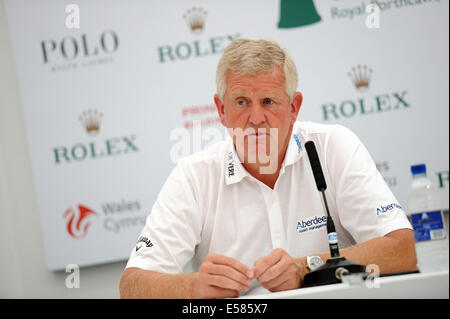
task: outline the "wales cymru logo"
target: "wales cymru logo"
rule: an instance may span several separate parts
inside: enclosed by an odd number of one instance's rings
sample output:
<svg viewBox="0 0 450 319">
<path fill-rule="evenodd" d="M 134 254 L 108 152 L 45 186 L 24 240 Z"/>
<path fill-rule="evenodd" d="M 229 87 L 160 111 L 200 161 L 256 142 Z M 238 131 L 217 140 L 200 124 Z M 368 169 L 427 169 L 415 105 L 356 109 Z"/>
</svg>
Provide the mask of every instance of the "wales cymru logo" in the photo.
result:
<svg viewBox="0 0 450 319">
<path fill-rule="evenodd" d="M 317 12 L 313 0 L 281 0 L 280 9 L 280 19 L 278 25 L 279 28 L 292 28 L 301 27 L 313 24 L 321 21 L 321 17 Z"/>
<path fill-rule="evenodd" d="M 92 215 L 98 215 L 93 210 L 83 205 L 77 205 L 78 210 L 73 210 L 71 207 L 65 211 L 63 217 L 67 220 L 66 227 L 67 232 L 70 236 L 76 239 L 80 239 L 86 236 L 88 230 L 91 224 L 90 219 Z"/>
</svg>

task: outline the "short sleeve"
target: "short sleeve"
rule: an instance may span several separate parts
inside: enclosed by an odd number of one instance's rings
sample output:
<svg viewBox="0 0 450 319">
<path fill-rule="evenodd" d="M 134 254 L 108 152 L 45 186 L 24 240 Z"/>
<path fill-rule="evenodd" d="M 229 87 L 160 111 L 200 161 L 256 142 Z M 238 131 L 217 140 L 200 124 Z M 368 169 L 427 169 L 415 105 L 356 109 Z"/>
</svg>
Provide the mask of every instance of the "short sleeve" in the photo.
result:
<svg viewBox="0 0 450 319">
<path fill-rule="evenodd" d="M 201 213 L 196 200 L 192 186 L 184 169 L 182 164 L 178 163 L 165 182 L 149 215 L 136 245 L 133 249 L 128 262 L 125 268 L 134 267 L 168 273 L 181 273 L 184 267 L 192 258 L 195 252 L 196 245 L 200 242 L 200 236 L 203 223 L 202 222 Z"/>
<path fill-rule="evenodd" d="M 375 164 L 367 149 L 355 134 L 345 127 L 337 125 L 330 136 L 326 150 L 327 165 L 336 195 L 336 204 L 341 224 L 352 236 L 358 243 L 377 237 L 381 237 L 395 230 L 405 228 L 412 228 L 401 206 L 377 169 Z"/>
</svg>

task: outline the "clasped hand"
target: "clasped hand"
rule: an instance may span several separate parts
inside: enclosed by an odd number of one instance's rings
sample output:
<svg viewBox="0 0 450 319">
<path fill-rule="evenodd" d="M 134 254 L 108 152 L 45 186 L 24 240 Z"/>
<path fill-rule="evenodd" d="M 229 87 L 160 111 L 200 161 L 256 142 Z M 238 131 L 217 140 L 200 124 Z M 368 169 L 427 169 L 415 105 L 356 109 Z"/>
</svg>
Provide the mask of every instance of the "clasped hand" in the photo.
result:
<svg viewBox="0 0 450 319">
<path fill-rule="evenodd" d="M 254 264 L 252 269 L 233 258 L 221 255 L 213 254 L 209 254 L 200 268 L 198 274 L 195 287 L 194 296 L 200 298 L 222 298 L 239 297 L 241 292 L 247 292 L 253 280 L 258 280 L 263 287 L 273 292 L 285 290 L 294 289 L 301 287 L 306 270 L 304 266 L 293 258 L 284 249 L 276 248 L 269 255 L 259 258 Z"/>
</svg>

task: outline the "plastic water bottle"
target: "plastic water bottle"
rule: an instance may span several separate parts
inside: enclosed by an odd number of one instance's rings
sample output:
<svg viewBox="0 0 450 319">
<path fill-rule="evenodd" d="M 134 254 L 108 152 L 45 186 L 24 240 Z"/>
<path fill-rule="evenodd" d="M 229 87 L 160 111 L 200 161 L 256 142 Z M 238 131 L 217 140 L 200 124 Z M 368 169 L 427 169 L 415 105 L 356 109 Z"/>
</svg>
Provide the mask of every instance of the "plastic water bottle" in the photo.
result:
<svg viewBox="0 0 450 319">
<path fill-rule="evenodd" d="M 442 213 L 441 201 L 437 187 L 427 178 L 425 164 L 421 164 L 411 166 L 411 171 L 413 176 L 413 180 L 408 191 L 408 217 L 414 229 L 415 245 L 419 271 L 424 273 L 429 272 L 441 271 L 449 269 L 449 255 L 448 250 L 449 250 L 447 234 Z"/>
</svg>

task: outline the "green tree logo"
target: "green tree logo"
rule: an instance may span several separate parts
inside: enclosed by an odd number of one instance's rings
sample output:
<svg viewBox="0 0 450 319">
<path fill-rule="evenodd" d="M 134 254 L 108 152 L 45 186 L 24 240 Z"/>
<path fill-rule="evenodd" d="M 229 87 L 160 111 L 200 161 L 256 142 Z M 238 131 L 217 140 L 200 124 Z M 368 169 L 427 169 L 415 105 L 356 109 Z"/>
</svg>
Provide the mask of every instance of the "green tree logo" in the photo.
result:
<svg viewBox="0 0 450 319">
<path fill-rule="evenodd" d="M 278 25 L 279 28 L 291 28 L 300 27 L 312 24 L 321 21 L 321 18 L 317 12 L 313 0 L 281 0 L 280 11 L 280 17 Z"/>
</svg>

